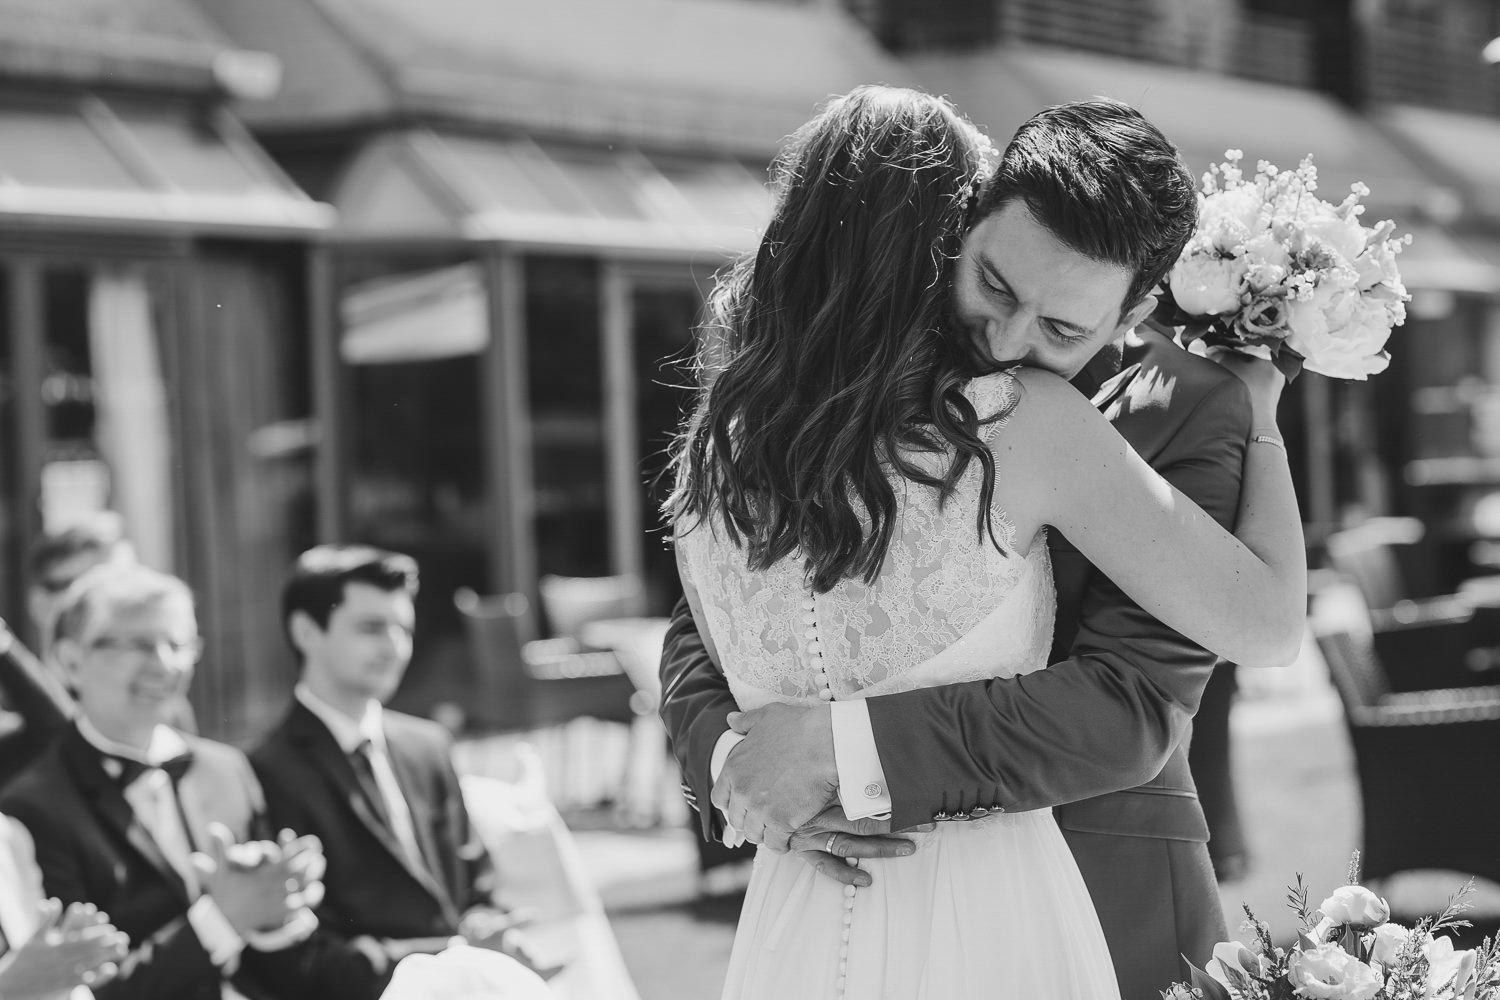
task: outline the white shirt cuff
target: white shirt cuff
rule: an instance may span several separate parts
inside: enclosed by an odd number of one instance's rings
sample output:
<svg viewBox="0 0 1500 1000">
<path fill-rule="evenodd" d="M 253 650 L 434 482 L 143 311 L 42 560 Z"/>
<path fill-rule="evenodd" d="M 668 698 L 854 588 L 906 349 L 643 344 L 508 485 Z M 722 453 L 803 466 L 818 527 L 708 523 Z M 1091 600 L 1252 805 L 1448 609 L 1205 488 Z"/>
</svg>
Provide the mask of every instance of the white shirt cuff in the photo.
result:
<svg viewBox="0 0 1500 1000">
<path fill-rule="evenodd" d="M 875 742 L 866 703 L 861 699 L 830 702 L 835 761 L 839 782 L 839 797 L 846 816 L 851 821 L 863 819 L 887 819 L 891 816 L 892 801 Z"/>
<path fill-rule="evenodd" d="M 717 782 L 729 754 L 745 737 L 731 729 L 723 732 L 716 743 L 710 761 L 710 776 L 712 781 Z M 720 813 L 723 821 L 724 832 L 723 843 L 730 847 L 737 847 L 745 841 L 743 835 L 731 825 L 721 809 Z"/>
<path fill-rule="evenodd" d="M 201 895 L 189 908 L 186 917 L 213 964 L 230 975 L 237 967 L 239 956 L 245 945 L 244 941 L 234 929 L 210 895 Z"/>
</svg>

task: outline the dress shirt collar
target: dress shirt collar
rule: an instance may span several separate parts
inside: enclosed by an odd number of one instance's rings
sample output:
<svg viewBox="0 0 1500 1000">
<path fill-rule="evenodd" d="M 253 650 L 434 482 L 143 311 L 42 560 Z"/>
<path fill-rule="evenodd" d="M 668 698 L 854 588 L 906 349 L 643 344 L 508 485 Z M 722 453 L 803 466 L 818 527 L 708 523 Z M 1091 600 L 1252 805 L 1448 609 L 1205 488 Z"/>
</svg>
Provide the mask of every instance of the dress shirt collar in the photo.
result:
<svg viewBox="0 0 1500 1000">
<path fill-rule="evenodd" d="M 317 696 L 304 682 L 299 682 L 294 689 L 294 697 L 326 726 L 345 755 L 353 754 L 363 742 L 368 741 L 384 753 L 386 746 L 382 722 L 383 710 L 378 700 L 372 698 L 368 701 L 360 718 L 354 719 Z"/>
<path fill-rule="evenodd" d="M 80 714 L 76 721 L 80 736 L 103 755 L 103 767 L 112 778 L 118 778 L 123 770 L 119 758 L 154 767 L 185 752 L 189 748 L 183 737 L 169 726 L 156 725 L 146 751 L 113 740 L 103 735 L 85 716 Z"/>
</svg>

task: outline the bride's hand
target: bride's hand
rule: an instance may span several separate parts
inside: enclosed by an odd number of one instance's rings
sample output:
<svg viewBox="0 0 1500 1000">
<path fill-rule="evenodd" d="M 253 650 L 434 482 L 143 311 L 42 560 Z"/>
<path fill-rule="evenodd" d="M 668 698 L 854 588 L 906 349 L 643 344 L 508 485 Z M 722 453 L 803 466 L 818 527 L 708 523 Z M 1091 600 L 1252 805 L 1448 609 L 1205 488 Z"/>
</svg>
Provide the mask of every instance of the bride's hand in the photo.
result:
<svg viewBox="0 0 1500 1000">
<path fill-rule="evenodd" d="M 1210 347 L 1206 353 L 1209 358 L 1235 374 L 1246 384 L 1250 391 L 1255 426 L 1275 424 L 1277 407 L 1286 383 L 1286 378 L 1273 362 L 1222 347 Z"/>
<path fill-rule="evenodd" d="M 890 834 L 890 821 L 869 819 L 853 821 L 847 819 L 840 804 L 827 809 L 791 835 L 788 847 L 821 874 L 847 885 L 861 887 L 871 885 L 871 874 L 854 865 L 854 859 L 904 857 L 914 853 L 915 845 L 908 837 Z M 931 830 L 932 824 L 914 828 L 921 831 Z"/>
</svg>

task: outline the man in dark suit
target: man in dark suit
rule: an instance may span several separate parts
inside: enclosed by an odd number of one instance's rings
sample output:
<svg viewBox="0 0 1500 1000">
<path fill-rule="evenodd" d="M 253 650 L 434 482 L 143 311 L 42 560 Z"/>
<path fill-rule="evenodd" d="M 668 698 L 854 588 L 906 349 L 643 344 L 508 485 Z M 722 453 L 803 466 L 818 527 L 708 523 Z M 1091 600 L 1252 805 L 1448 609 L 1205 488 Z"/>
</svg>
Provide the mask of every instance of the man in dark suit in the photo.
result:
<svg viewBox="0 0 1500 1000">
<path fill-rule="evenodd" d="M 305 937 L 315 920 L 302 893 L 317 892 L 314 842 L 254 840 L 265 832 L 260 791 L 245 756 L 232 747 L 178 732 L 167 724 L 190 682 L 200 646 L 191 595 L 181 580 L 140 566 L 98 567 L 72 585 L 57 620 L 54 656 L 78 702 L 78 715 L 54 744 L 0 795 L 0 810 L 22 823 L 32 836 L 45 893 L 67 904 L 84 902 L 103 910 L 132 943 L 115 979 L 95 989 L 99 1000 L 220 1000 L 232 987 L 252 996 L 272 996 L 264 955 Z"/>
<path fill-rule="evenodd" d="M 524 959 L 524 948 L 508 917 L 492 905 L 493 873 L 486 851 L 472 829 L 450 756 L 451 738 L 441 725 L 384 709 L 382 704 L 395 692 L 411 659 L 418 571 L 411 557 L 365 547 L 328 545 L 301 554 L 282 594 L 283 623 L 302 670 L 289 711 L 251 754 L 274 823 L 321 837 L 328 863 L 318 932 L 293 955 L 309 995 L 330 1000 L 373 1000 L 382 993 L 396 963 L 405 955 L 443 951 L 456 937 Z"/>
<path fill-rule="evenodd" d="M 662 713 L 685 777 L 684 791 L 699 807 L 705 837 L 723 835 L 721 808 L 737 798 L 757 840 L 795 848 L 826 874 L 858 885 L 869 876 L 844 864 L 843 857 L 896 855 L 896 840 L 857 838 L 842 821 L 886 815 L 889 829 L 1053 806 L 1093 896 L 1126 1000 L 1145 1000 L 1182 975 L 1179 953 L 1202 965 L 1227 934 L 1205 845 L 1208 835 L 1182 748 L 1215 657 L 1147 616 L 1055 533 L 1050 533 L 1059 600 L 1052 667 L 1020 677 L 919 690 L 811 710 L 774 705 L 738 717 L 726 681 L 709 658 L 684 601 L 678 604 L 664 649 Z M 955 317 L 988 340 L 993 356 L 1055 371 L 1085 390 L 1155 469 L 1227 527 L 1234 524 L 1251 421 L 1248 391 L 1238 377 L 1148 329 L 1129 333 L 1146 311 L 1141 304 L 1175 261 L 1195 222 L 1193 184 L 1167 140 L 1136 112 L 1097 100 L 1048 110 L 1022 126 L 980 202 L 954 279 Z M 1018 238 L 1011 221 L 1020 210 L 1086 260 L 1113 259 L 1123 245 L 1136 275 L 1116 324 L 1088 330 L 1034 308 L 1031 289 L 1016 288 L 993 262 Z"/>
</svg>

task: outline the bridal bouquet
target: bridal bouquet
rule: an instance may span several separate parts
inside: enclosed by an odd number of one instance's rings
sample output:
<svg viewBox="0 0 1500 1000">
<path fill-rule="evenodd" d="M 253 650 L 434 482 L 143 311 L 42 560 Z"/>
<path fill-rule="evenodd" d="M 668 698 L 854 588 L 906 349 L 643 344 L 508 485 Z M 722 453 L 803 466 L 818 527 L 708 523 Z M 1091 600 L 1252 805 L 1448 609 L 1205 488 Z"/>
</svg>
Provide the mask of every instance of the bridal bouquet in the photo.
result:
<svg viewBox="0 0 1500 1000">
<path fill-rule="evenodd" d="M 1457 950 L 1442 930 L 1469 925 L 1457 917 L 1467 906 L 1463 899 L 1472 889 L 1472 880 L 1456 893 L 1440 916 L 1420 920 L 1413 929 L 1391 922 L 1387 903 L 1359 884 L 1343 885 L 1311 912 L 1300 874 L 1289 892 L 1289 903 L 1301 921 L 1296 941 L 1288 949 L 1274 946 L 1268 926 L 1245 907 L 1254 941 L 1249 948 L 1234 941 L 1217 944 L 1206 971 L 1191 966 L 1192 983 L 1178 983 L 1161 992 L 1162 1000 L 1413 1000 L 1500 1000 L 1500 942 L 1487 938 L 1477 950 Z"/>
<path fill-rule="evenodd" d="M 1169 325 L 1182 327 L 1185 344 L 1201 339 L 1204 346 L 1226 347 L 1272 359 L 1291 380 L 1302 367 L 1335 378 L 1362 380 L 1385 369 L 1390 358 L 1383 348 L 1393 327 L 1404 323 L 1407 294 L 1397 267 L 1397 256 L 1411 236 L 1396 237 L 1390 220 L 1369 228 L 1360 222 L 1369 188 L 1358 182 L 1337 206 L 1316 196 L 1316 170 L 1310 156 L 1290 172 L 1261 160 L 1252 179 L 1246 180 L 1239 165 L 1241 151 L 1228 150 L 1225 161 L 1204 174 L 1198 228 L 1166 280 L 1156 318 Z"/>
</svg>

